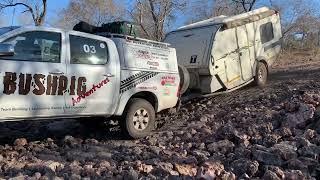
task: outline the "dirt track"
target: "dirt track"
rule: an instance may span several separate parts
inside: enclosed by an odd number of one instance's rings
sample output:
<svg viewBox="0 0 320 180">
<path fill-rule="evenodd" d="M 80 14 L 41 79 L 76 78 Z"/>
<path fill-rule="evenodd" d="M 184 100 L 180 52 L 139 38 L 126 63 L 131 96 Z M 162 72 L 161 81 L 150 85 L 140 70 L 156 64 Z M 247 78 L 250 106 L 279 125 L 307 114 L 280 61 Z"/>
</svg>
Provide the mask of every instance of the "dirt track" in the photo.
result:
<svg viewBox="0 0 320 180">
<path fill-rule="evenodd" d="M 8 122 L 0 124 L 0 177 L 6 178 L 13 177 L 43 179 L 49 178 L 79 179 L 84 176 L 95 179 L 108 178 L 157 178 L 189 178 L 193 177 L 209 179 L 215 177 L 219 179 L 233 179 L 237 178 L 250 179 L 258 178 L 271 179 L 314 179 L 320 176 L 320 126 L 318 108 L 320 101 L 320 63 L 315 60 L 308 60 L 308 62 L 282 63 L 270 72 L 269 85 L 263 89 L 252 86 L 221 96 L 210 98 L 193 100 L 183 105 L 180 112 L 172 116 L 162 117 L 167 123 L 153 135 L 141 140 L 131 141 L 123 140 L 118 131 L 110 132 L 99 126 L 85 126 L 74 120 L 31 122 Z"/>
</svg>

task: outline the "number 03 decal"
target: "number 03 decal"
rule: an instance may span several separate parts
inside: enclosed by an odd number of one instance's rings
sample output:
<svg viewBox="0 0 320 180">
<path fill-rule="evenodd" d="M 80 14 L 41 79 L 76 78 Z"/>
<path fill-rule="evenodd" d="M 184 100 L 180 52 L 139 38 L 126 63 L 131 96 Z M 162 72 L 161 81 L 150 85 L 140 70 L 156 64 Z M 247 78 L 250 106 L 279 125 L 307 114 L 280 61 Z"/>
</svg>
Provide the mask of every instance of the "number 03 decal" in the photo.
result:
<svg viewBox="0 0 320 180">
<path fill-rule="evenodd" d="M 95 54 L 96 53 L 96 49 L 95 46 L 90 46 L 86 44 L 84 46 L 83 44 L 83 49 L 85 53 L 90 53 Z"/>
</svg>

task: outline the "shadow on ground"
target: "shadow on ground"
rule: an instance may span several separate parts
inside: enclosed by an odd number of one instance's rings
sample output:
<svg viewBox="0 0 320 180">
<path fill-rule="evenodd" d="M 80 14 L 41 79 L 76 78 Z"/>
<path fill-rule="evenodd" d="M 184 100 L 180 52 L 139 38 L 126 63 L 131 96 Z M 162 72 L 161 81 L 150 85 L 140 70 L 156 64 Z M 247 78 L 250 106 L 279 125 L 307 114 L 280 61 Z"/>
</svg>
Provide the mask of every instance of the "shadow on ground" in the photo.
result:
<svg viewBox="0 0 320 180">
<path fill-rule="evenodd" d="M 112 125 L 102 118 L 89 118 L 85 119 L 78 120 L 72 119 L 50 120 L 25 121 L 11 122 L 4 122 L 0 123 L 0 145 L 8 144 L 12 144 L 16 138 L 25 138 L 29 141 L 40 141 L 49 138 L 56 140 L 62 139 L 68 135 L 73 137 L 86 139 L 91 138 L 99 140 L 110 140 L 125 139 L 120 130 L 120 127 L 116 125 Z"/>
</svg>

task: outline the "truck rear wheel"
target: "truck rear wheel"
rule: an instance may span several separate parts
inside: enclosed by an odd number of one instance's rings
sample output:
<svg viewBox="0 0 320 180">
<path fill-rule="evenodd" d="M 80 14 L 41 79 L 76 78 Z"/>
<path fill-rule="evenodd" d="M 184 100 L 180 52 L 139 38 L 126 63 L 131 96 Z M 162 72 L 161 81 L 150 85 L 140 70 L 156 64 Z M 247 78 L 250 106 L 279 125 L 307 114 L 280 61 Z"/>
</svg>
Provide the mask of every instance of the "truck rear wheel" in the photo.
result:
<svg viewBox="0 0 320 180">
<path fill-rule="evenodd" d="M 261 62 L 258 62 L 257 67 L 255 79 L 256 86 L 257 84 L 260 87 L 264 87 L 266 85 L 267 81 L 268 73 L 267 68 L 265 64 Z"/>
<path fill-rule="evenodd" d="M 122 122 L 123 127 L 122 128 L 128 136 L 135 139 L 142 138 L 150 134 L 154 127 L 155 123 L 155 111 L 153 106 L 147 101 L 143 99 L 135 98 L 130 101 L 128 105 L 128 109 L 124 115 L 123 124 Z"/>
</svg>

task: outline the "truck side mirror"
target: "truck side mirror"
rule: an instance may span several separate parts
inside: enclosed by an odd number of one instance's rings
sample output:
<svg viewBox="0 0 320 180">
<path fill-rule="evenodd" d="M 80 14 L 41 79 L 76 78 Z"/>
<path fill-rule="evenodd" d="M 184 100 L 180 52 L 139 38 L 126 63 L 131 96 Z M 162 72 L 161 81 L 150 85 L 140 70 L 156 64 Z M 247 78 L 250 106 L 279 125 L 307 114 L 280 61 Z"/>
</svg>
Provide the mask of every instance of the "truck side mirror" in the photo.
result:
<svg viewBox="0 0 320 180">
<path fill-rule="evenodd" d="M 14 46 L 10 44 L 0 43 L 0 56 L 13 56 L 14 54 Z"/>
</svg>

